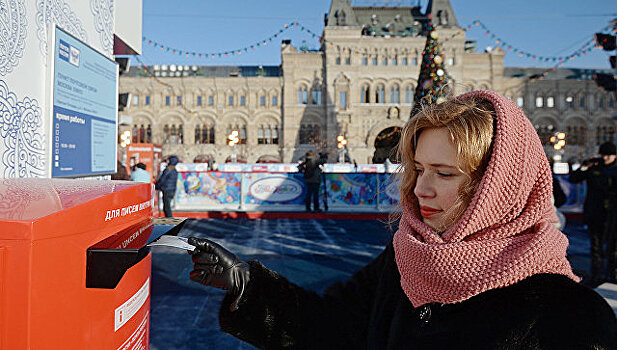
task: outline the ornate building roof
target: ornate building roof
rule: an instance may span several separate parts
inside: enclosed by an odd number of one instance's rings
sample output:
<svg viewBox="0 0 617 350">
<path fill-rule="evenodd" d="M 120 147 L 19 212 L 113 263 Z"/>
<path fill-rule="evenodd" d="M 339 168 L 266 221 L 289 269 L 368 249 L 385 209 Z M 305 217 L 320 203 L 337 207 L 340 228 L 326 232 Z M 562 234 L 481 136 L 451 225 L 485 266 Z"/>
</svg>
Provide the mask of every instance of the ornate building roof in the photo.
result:
<svg viewBox="0 0 617 350">
<path fill-rule="evenodd" d="M 426 11 L 422 12 L 421 6 L 353 6 L 349 0 L 332 0 L 330 10 L 325 19 L 325 26 L 346 26 L 361 27 L 363 35 L 374 36 L 410 36 L 419 35 L 427 23 L 429 14 L 433 14 L 433 21 L 436 27 L 457 27 L 458 24 L 449 0 L 429 0 Z"/>
</svg>

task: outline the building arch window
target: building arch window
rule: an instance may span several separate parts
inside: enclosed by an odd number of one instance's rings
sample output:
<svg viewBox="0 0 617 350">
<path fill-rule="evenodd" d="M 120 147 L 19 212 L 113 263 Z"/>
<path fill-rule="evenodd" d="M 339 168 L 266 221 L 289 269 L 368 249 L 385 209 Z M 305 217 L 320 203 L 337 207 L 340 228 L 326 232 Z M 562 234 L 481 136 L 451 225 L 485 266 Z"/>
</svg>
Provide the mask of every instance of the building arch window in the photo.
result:
<svg viewBox="0 0 617 350">
<path fill-rule="evenodd" d="M 213 95 L 209 95 L 208 98 L 208 106 L 213 106 L 214 104 L 214 97 Z"/>
<path fill-rule="evenodd" d="M 550 139 L 553 135 L 555 131 L 555 127 L 548 120 L 544 120 L 539 123 L 535 125 L 534 126 L 542 144 L 545 145 L 551 145 L 551 143 Z"/>
<path fill-rule="evenodd" d="M 603 109 L 606 108 L 606 105 L 604 96 L 599 96 L 598 101 L 598 107 L 599 109 Z"/>
<path fill-rule="evenodd" d="M 215 132 L 214 125 L 210 123 L 205 123 L 201 125 L 196 125 L 195 130 L 195 144 L 215 144 Z"/>
<path fill-rule="evenodd" d="M 401 103 L 400 102 L 400 93 L 399 86 L 397 85 L 395 85 L 391 87 L 390 92 L 390 103 L 397 104 Z"/>
<path fill-rule="evenodd" d="M 152 130 L 150 124 L 145 124 L 137 125 L 139 124 L 134 124 L 132 130 L 132 138 L 131 142 L 134 143 L 151 143 Z"/>
<path fill-rule="evenodd" d="M 365 54 L 362 58 L 362 64 L 363 66 L 367 66 L 368 64 L 368 58 Z"/>
<path fill-rule="evenodd" d="M 569 108 L 573 108 L 574 106 L 574 100 L 573 96 L 569 95 L 565 98 L 566 107 Z"/>
<path fill-rule="evenodd" d="M 387 66 L 388 64 L 388 60 L 387 56 L 384 55 L 382 58 L 382 64 L 383 66 Z"/>
<path fill-rule="evenodd" d="M 348 52 L 345 57 L 345 64 L 347 65 L 351 65 L 351 54 L 352 53 Z"/>
<path fill-rule="evenodd" d="M 581 95 L 580 97 L 579 95 L 579 102 L 578 106 L 580 109 L 584 109 L 586 106 L 585 95 Z"/>
<path fill-rule="evenodd" d="M 566 128 L 565 126 L 566 138 L 567 144 L 574 145 L 584 145 L 586 137 L 587 131 L 584 121 L 577 118 L 573 119 L 566 120 Z"/>
<path fill-rule="evenodd" d="M 369 103 L 370 101 L 370 89 L 368 85 L 364 85 L 361 89 L 361 95 L 360 97 L 361 103 Z"/>
<path fill-rule="evenodd" d="M 546 107 L 549 108 L 553 108 L 555 107 L 554 98 L 553 96 L 548 96 L 546 99 Z"/>
<path fill-rule="evenodd" d="M 516 101 L 517 106 L 521 108 L 524 107 L 524 98 L 522 97 L 518 97 L 517 96 Z"/>
<path fill-rule="evenodd" d="M 604 120 L 596 127 L 596 144 L 599 145 L 605 142 L 614 142 L 615 134 L 616 130 L 615 126 L 613 122 L 609 120 Z"/>
<path fill-rule="evenodd" d="M 227 135 L 230 135 L 232 131 L 238 131 L 239 144 L 246 144 L 247 142 L 247 130 L 246 125 L 233 124 L 229 124 L 227 128 Z"/>
<path fill-rule="evenodd" d="M 258 137 L 257 144 L 278 144 L 279 140 L 278 139 L 279 129 L 278 125 L 260 125 L 258 131 Z"/>
<path fill-rule="evenodd" d="M 240 97 L 240 106 L 245 106 L 246 104 L 246 97 L 247 96 L 243 95 L 241 96 Z"/>
<path fill-rule="evenodd" d="M 395 66 L 398 65 L 398 57 L 399 56 L 395 55 L 391 58 L 391 65 Z"/>
<path fill-rule="evenodd" d="M 265 95 L 261 95 L 259 98 L 259 102 L 260 106 L 265 107 L 266 105 L 266 97 Z"/>
<path fill-rule="evenodd" d="M 538 108 L 543 108 L 544 106 L 544 98 L 541 96 L 537 96 L 535 100 L 535 107 Z"/>
<path fill-rule="evenodd" d="M 385 103 L 385 90 L 383 85 L 378 85 L 375 91 L 375 103 Z"/>
<path fill-rule="evenodd" d="M 273 95 L 272 98 L 272 106 L 277 106 L 278 104 L 278 95 Z"/>
<path fill-rule="evenodd" d="M 405 87 L 405 98 L 404 100 L 406 104 L 408 104 L 412 103 L 414 94 L 414 87 L 410 85 L 409 85 Z"/>
<path fill-rule="evenodd" d="M 305 87 L 299 87 L 298 90 L 298 104 L 307 104 L 308 97 L 307 92 L 307 88 Z"/>
<path fill-rule="evenodd" d="M 372 58 L 372 64 L 373 66 L 377 66 L 378 60 L 377 55 L 373 55 Z"/>
<path fill-rule="evenodd" d="M 321 105 L 322 103 L 322 92 L 321 87 L 317 86 L 311 89 L 311 104 L 316 105 Z"/>
<path fill-rule="evenodd" d="M 321 137 L 320 132 L 321 128 L 319 125 L 310 123 L 304 123 L 300 125 L 299 136 L 299 144 L 316 144 L 320 143 L 320 139 Z"/>
<path fill-rule="evenodd" d="M 177 127 L 175 123 L 170 125 L 169 124 L 165 124 L 163 129 L 164 133 L 164 144 L 183 144 L 183 125 L 180 123 Z"/>
<path fill-rule="evenodd" d="M 335 63 L 336 65 L 340 65 L 341 63 L 341 59 L 340 55 L 335 58 Z"/>
</svg>

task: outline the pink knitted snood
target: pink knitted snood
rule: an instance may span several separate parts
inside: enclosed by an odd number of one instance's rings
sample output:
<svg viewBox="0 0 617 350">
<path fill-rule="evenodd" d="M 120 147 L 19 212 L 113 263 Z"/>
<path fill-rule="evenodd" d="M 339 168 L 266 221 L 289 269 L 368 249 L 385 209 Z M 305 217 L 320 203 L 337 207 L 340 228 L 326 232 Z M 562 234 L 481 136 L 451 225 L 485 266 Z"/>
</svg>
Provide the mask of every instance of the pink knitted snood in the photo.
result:
<svg viewBox="0 0 617 350">
<path fill-rule="evenodd" d="M 415 307 L 431 302 L 454 303 L 462 301 L 488 290 L 512 285 L 534 274 L 545 273 L 563 274 L 578 282 L 566 257 L 567 237 L 551 223 L 556 217 L 551 203 L 552 189 L 552 179 L 548 161 L 535 130 L 530 122 L 513 102 L 491 91 L 473 91 L 458 98 L 477 96 L 491 101 L 495 107 L 497 121 L 491 158 L 484 175 L 470 204 L 460 219 L 441 236 L 421 221 L 417 208 L 401 195 L 403 215 L 394 238 L 395 259 L 401 276 L 401 287 Z"/>
</svg>

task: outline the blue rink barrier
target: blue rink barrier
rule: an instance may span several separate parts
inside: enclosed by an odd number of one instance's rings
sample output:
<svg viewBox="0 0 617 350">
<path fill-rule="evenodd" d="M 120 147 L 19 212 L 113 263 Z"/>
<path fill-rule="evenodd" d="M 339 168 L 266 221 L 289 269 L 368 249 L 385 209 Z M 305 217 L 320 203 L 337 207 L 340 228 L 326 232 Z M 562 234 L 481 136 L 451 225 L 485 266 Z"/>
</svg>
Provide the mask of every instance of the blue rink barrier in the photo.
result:
<svg viewBox="0 0 617 350">
<path fill-rule="evenodd" d="M 297 164 L 227 164 L 219 167 L 222 171 L 206 171 L 200 164 L 178 164 L 178 188 L 174 201 L 174 211 L 305 211 L 304 200 L 307 190 L 302 174 L 297 172 Z M 386 173 L 383 165 L 359 165 L 357 169 L 351 164 L 327 164 L 324 168 L 324 178 L 320 187 L 320 204 L 324 210 L 324 199 L 330 211 L 345 212 L 388 212 L 397 207 L 399 196 L 395 173 Z M 559 210 L 568 213 L 582 213 L 582 205 L 585 195 L 585 184 L 570 184 L 565 175 L 557 175 L 568 200 Z"/>
</svg>

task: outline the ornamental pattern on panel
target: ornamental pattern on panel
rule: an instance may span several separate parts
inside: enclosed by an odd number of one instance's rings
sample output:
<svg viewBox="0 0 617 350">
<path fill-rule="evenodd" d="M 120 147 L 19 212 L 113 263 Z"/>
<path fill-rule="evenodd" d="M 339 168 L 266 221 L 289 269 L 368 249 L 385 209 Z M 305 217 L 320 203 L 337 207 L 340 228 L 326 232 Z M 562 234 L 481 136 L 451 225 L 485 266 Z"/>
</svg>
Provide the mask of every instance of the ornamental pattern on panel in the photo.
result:
<svg viewBox="0 0 617 350">
<path fill-rule="evenodd" d="M 83 26 L 83 24 L 72 10 L 70 6 L 62 0 L 38 0 L 37 7 L 37 26 L 38 28 L 37 35 L 40 42 L 40 49 L 43 57 L 46 57 L 47 51 L 47 25 L 50 23 L 54 23 L 72 35 L 87 43 L 88 42 L 87 33 Z"/>
<path fill-rule="evenodd" d="M 2 172 L 2 177 L 9 178 L 20 177 L 41 177 L 45 175 L 45 138 L 41 131 L 43 124 L 41 114 L 41 109 L 37 100 L 26 97 L 20 102 L 15 93 L 11 92 L 5 82 L 0 79 L 0 136 L 5 144 L 2 153 L 2 164 L 4 168 Z"/>
<path fill-rule="evenodd" d="M 18 220 L 22 219 L 25 212 L 27 210 L 31 203 L 37 203 L 45 199 L 46 193 L 42 191 L 24 190 L 24 188 L 18 186 L 15 182 L 8 179 L 2 179 L 0 182 L 0 214 L 3 218 Z"/>
<path fill-rule="evenodd" d="M 27 30 L 26 8 L 25 10 L 24 0 L 0 0 L 0 77 L 9 73 L 18 65 L 20 59 L 23 55 Z"/>
<path fill-rule="evenodd" d="M 102 47 L 104 52 L 111 55 L 113 52 L 113 20 L 114 22 L 113 13 L 114 13 L 113 0 L 90 0 L 90 5 L 91 11 L 94 17 L 94 22 L 95 28 L 99 35 Z"/>
</svg>

